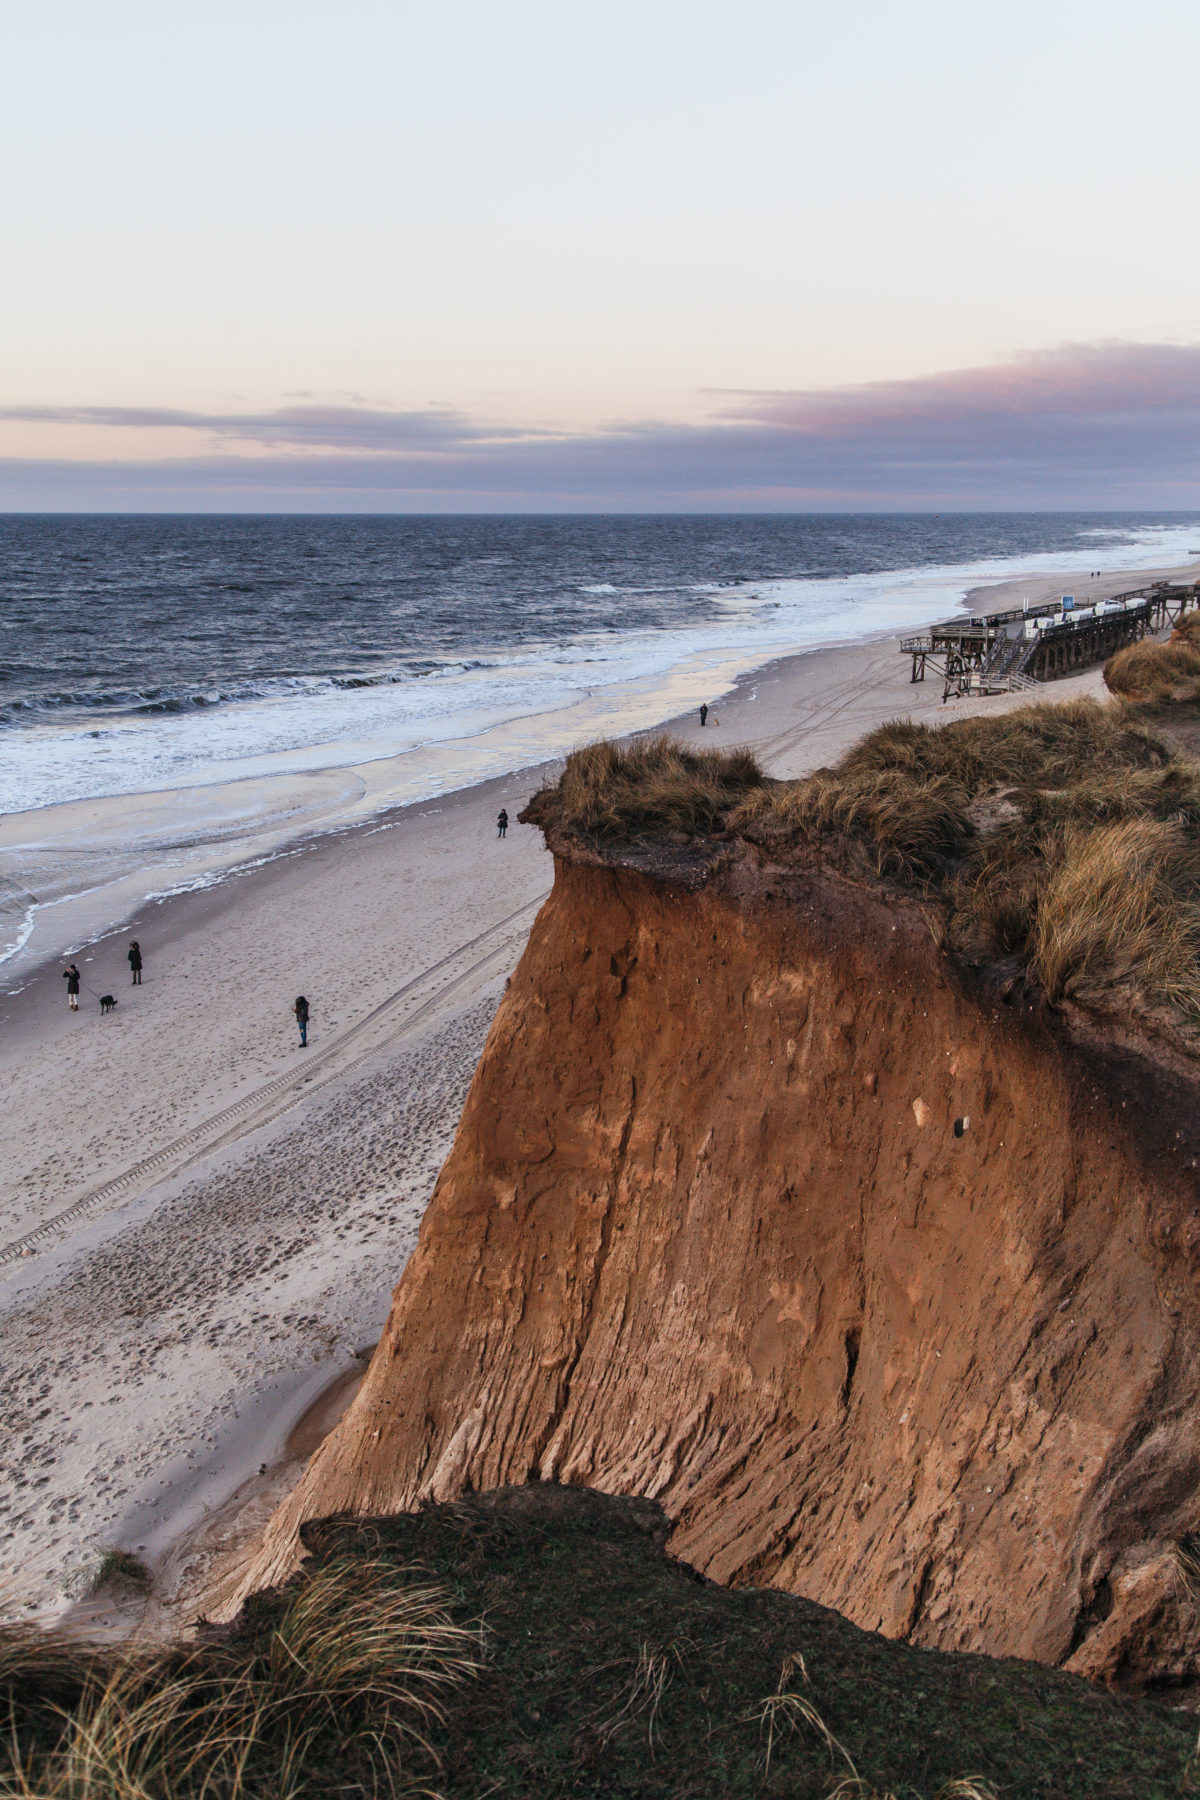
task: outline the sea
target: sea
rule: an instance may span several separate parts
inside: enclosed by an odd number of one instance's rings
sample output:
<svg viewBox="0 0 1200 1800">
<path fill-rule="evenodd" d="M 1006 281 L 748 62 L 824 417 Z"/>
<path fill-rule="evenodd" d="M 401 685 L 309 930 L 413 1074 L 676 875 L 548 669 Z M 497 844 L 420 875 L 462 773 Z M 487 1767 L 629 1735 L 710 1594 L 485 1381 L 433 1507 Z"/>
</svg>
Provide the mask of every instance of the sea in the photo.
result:
<svg viewBox="0 0 1200 1800">
<path fill-rule="evenodd" d="M 113 923 L 149 898 L 220 880 L 296 840 L 553 757 L 596 735 L 644 728 L 726 690 L 737 675 L 782 655 L 907 630 L 953 613 L 973 585 L 1028 574 L 1164 566 L 1185 560 L 1200 545 L 1200 514 L 460 517 L 0 515 L 0 964 L 71 949 L 89 895 Z"/>
</svg>

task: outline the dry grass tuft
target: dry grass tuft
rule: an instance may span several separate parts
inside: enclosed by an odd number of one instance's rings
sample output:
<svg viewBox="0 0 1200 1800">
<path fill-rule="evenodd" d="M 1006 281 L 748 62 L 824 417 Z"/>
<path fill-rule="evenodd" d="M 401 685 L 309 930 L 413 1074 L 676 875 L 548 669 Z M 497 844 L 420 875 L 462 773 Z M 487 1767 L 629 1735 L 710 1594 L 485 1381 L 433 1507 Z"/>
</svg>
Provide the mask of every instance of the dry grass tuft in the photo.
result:
<svg viewBox="0 0 1200 1800">
<path fill-rule="evenodd" d="M 1095 1007 L 1129 1006 L 1191 1022 L 1200 1020 L 1200 873 L 1195 834 L 1200 825 L 1200 764 L 1181 756 L 1121 707 L 1080 700 L 1066 705 L 1040 704 L 937 728 L 908 721 L 893 722 L 868 735 L 832 770 L 821 770 L 805 781 L 765 787 L 749 795 L 730 819 L 730 825 L 782 858 L 816 850 L 855 876 L 892 878 L 940 905 L 929 917 L 936 942 L 978 958 L 1019 959 L 1055 1002 L 1068 999 Z"/>
<path fill-rule="evenodd" d="M 805 781 L 761 790 L 742 802 L 730 818 L 731 828 L 776 846 L 833 837 L 856 840 L 868 848 L 871 872 L 907 881 L 928 877 L 946 858 L 961 854 L 973 831 L 968 817 L 969 791 L 950 776 L 938 775 L 915 779 L 910 769 L 848 765 L 848 761 L 835 771 L 821 770 Z"/>
<path fill-rule="evenodd" d="M 1195 701 L 1200 695 L 1200 645 L 1189 631 L 1187 635 L 1175 634 L 1166 644 L 1144 639 L 1119 651 L 1104 664 L 1103 676 L 1109 690 L 1123 700 L 1151 705 Z"/>
<path fill-rule="evenodd" d="M 1091 829 L 1068 825 L 1046 845 L 1047 876 L 1040 891 L 1032 933 L 1032 968 L 1053 1001 L 1068 997 L 1096 1006 L 1118 995 L 1134 994 L 1147 1005 L 1200 1019 L 1200 858 L 1179 827 L 1153 818 L 1132 819 Z"/>
<path fill-rule="evenodd" d="M 1058 786 L 1094 775 L 1099 764 L 1123 768 L 1157 766 L 1170 759 L 1170 753 L 1151 732 L 1114 709 L 1086 698 L 1060 704 L 1040 702 L 997 715 L 957 721 L 938 727 L 905 720 L 891 722 L 869 734 L 847 754 L 839 768 L 847 774 L 870 768 L 908 770 L 914 778 L 945 777 L 974 793 L 986 787 L 1031 785 Z"/>
<path fill-rule="evenodd" d="M 805 1687 L 810 1683 L 803 1655 L 789 1655 L 783 1663 L 776 1691 L 754 1708 L 750 1718 L 758 1724 L 765 1741 L 763 1779 L 769 1775 L 772 1757 L 777 1739 L 804 1729 L 814 1732 L 825 1744 L 832 1765 L 841 1760 L 849 1771 L 848 1781 L 856 1792 L 862 1788 L 861 1779 L 848 1752 L 831 1731 L 812 1700 L 792 1687 L 793 1678 L 798 1674 Z M 834 1791 L 839 1794 L 847 1792 L 847 1783 L 844 1779 Z"/>
<path fill-rule="evenodd" d="M 803 1656 L 790 1656 L 784 1661 L 776 1691 L 752 1710 L 751 1719 L 756 1722 L 765 1741 L 762 1770 L 763 1782 L 768 1778 L 776 1743 L 804 1730 L 816 1736 L 826 1747 L 832 1769 L 840 1762 L 848 1770 L 827 1793 L 826 1800 L 898 1800 L 893 1791 L 880 1789 L 860 1775 L 850 1754 L 829 1727 L 813 1700 L 792 1685 L 796 1673 L 805 1687 L 810 1683 Z M 993 1789 L 979 1777 L 970 1776 L 953 1779 L 939 1788 L 933 1800 L 999 1800 Z"/>
<path fill-rule="evenodd" d="M 610 741 L 594 743 L 571 753 L 557 786 L 537 794 L 522 817 L 539 824 L 552 824 L 582 836 L 629 839 L 646 834 L 681 834 L 689 837 L 722 829 L 726 814 L 751 790 L 761 787 L 766 779 L 750 751 L 697 751 L 664 734 L 623 747 Z"/>
<path fill-rule="evenodd" d="M 1194 1533 L 1187 1533 L 1172 1546 L 1177 1576 L 1181 1585 L 1193 1605 L 1200 1601 L 1200 1539 Z"/>
<path fill-rule="evenodd" d="M 423 1729 L 442 1714 L 442 1701 L 477 1667 L 472 1634 L 451 1623 L 444 1594 L 379 1559 L 342 1557 L 297 1583 L 269 1629 L 238 1633 L 221 1643 L 103 1655 L 27 1629 L 6 1633 L 0 1691 L 9 1701 L 8 1766 L 0 1775 L 0 1800 L 228 1800 L 268 1795 L 277 1800 L 330 1791 L 330 1765 L 355 1759 L 354 1791 L 393 1795 L 416 1790 L 404 1777 L 405 1744 L 423 1743 Z M 41 1688 L 41 1729 L 34 1729 L 25 1697 L 34 1686 Z M 55 1732 L 45 1733 L 47 1681 L 53 1687 Z"/>
<path fill-rule="evenodd" d="M 671 1644 L 665 1651 L 655 1652 L 644 1642 L 640 1648 L 635 1671 L 622 1697 L 622 1706 L 610 1716 L 595 1724 L 597 1741 L 606 1747 L 620 1729 L 642 1716 L 646 1717 L 646 1735 L 649 1748 L 653 1751 L 659 1736 L 658 1721 L 665 1693 L 677 1669 L 685 1666 L 681 1646 Z"/>
<path fill-rule="evenodd" d="M 1104 666 L 1104 680 L 1111 692 L 1127 702 L 1153 705 L 1192 702 L 1200 698 L 1200 606 L 1180 617 L 1167 643 L 1145 640 L 1135 643 L 1116 653 Z"/>
<path fill-rule="evenodd" d="M 91 1588 L 95 1592 L 112 1583 L 123 1583 L 136 1588 L 148 1588 L 153 1584 L 149 1569 L 135 1555 L 121 1548 L 109 1548 L 103 1552 Z"/>
<path fill-rule="evenodd" d="M 934 1800 L 999 1800 L 995 1789 L 980 1777 L 971 1776 L 953 1780 L 939 1788 Z"/>
<path fill-rule="evenodd" d="M 593 744 L 570 757 L 559 785 L 538 795 L 523 817 L 595 840 L 658 837 L 678 843 L 724 829 L 740 834 L 783 863 L 817 856 L 857 879 L 893 881 L 921 895 L 936 943 L 976 960 L 1017 959 L 1053 1000 L 1166 1015 L 1191 1028 L 1200 1022 L 1200 763 L 1183 756 L 1123 705 L 1080 701 L 1040 704 L 938 726 L 895 720 L 864 737 L 836 766 L 795 782 L 770 782 L 748 752 L 697 752 L 668 737 L 652 738 L 625 749 L 610 743 Z"/>
</svg>

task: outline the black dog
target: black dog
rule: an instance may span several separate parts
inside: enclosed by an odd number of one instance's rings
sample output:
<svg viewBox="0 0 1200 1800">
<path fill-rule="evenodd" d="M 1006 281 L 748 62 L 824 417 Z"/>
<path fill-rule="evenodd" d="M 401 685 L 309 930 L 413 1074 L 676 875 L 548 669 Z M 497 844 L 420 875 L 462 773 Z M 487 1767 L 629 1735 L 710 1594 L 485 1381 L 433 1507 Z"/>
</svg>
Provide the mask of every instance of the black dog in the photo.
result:
<svg viewBox="0 0 1200 1800">
<path fill-rule="evenodd" d="M 109 1013 L 117 1007 L 118 1003 L 117 999 L 111 994 L 106 994 L 100 997 L 100 1004 L 102 1015 Z"/>
</svg>

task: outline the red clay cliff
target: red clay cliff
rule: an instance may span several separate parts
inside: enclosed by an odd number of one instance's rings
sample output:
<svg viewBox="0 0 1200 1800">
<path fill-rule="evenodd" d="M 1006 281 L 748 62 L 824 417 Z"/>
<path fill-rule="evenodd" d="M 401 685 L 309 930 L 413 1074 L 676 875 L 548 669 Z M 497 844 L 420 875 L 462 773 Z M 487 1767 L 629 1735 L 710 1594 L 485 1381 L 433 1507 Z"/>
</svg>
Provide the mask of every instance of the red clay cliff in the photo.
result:
<svg viewBox="0 0 1200 1800">
<path fill-rule="evenodd" d="M 769 1584 L 813 1597 L 869 1628 L 931 1646 L 1031 1657 L 1110 1679 L 1191 1681 L 1200 1663 L 1189 1534 L 1200 1529 L 1200 1120 L 1195 1065 L 1160 1042 L 1089 1023 L 940 953 L 919 905 L 820 868 L 784 869 L 738 841 L 647 870 L 572 851 L 557 858 L 556 883 L 499 1010 L 459 1128 L 363 1390 L 275 1520 L 250 1580 L 258 1586 L 290 1565 L 301 1519 L 345 1510 L 378 1514 L 509 1482 L 557 1481 L 658 1498 L 674 1525 L 670 1550 L 719 1582 Z"/>
</svg>

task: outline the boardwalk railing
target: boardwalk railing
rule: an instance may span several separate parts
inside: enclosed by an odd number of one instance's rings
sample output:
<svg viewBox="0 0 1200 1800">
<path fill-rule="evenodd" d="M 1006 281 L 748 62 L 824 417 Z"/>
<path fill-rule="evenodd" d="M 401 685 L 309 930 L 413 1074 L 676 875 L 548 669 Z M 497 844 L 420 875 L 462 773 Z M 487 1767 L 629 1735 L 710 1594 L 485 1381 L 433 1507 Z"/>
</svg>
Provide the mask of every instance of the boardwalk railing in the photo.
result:
<svg viewBox="0 0 1200 1800">
<path fill-rule="evenodd" d="M 1065 606 L 1060 602 L 993 614 L 961 617 L 932 626 L 925 633 L 901 639 L 901 653 L 912 657 L 911 681 L 923 681 L 929 663 L 943 678 L 943 698 L 1027 690 L 1038 684 L 1106 659 L 1122 647 L 1179 620 L 1188 608 L 1200 605 L 1200 583 L 1189 585 L 1160 582 L 1147 589 L 1121 594 L 1095 605 Z"/>
</svg>

